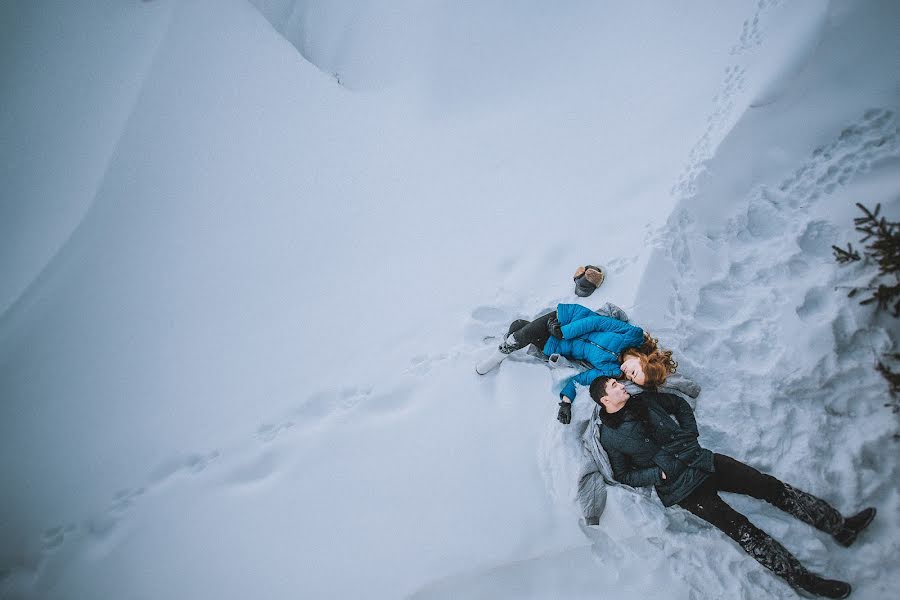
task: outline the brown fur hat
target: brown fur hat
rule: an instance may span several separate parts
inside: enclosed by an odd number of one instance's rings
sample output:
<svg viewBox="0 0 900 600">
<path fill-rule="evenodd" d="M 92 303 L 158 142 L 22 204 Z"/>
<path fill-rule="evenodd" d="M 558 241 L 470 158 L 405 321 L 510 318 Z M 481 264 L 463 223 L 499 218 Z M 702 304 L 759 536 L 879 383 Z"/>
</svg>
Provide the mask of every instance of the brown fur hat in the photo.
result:
<svg viewBox="0 0 900 600">
<path fill-rule="evenodd" d="M 575 285 L 575 294 L 581 297 L 586 297 L 592 294 L 596 288 L 603 283 L 605 276 L 603 270 L 599 267 L 591 265 L 586 265 L 577 269 L 574 277 Z"/>
</svg>

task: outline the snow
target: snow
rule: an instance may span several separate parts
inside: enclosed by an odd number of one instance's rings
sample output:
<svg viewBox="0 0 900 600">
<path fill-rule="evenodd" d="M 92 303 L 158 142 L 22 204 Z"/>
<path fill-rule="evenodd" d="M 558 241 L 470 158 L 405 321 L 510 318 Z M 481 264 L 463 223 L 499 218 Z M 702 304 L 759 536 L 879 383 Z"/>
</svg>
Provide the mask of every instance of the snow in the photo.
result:
<svg viewBox="0 0 900 600">
<path fill-rule="evenodd" d="M 635 3 L 377 2 L 258 0 L 103 2 L 8 2 L 0 6 L 0 160 L 4 194 L 0 204 L 0 475 L 5 483 L 0 520 L 0 598 L 460 598 L 721 598 L 794 597 L 794 593 L 714 529 L 649 497 L 613 488 L 599 528 L 582 527 L 574 500 L 578 439 L 555 420 L 554 372 L 529 359 L 508 359 L 495 373 L 479 378 L 472 368 L 512 319 L 532 317 L 559 302 L 616 303 L 677 353 L 681 370 L 704 386 L 696 408 L 703 443 L 825 497 L 846 513 L 872 503 L 880 512 L 872 528 L 849 550 L 771 508 L 741 497 L 726 498 L 819 572 L 851 581 L 855 598 L 884 598 L 899 584 L 897 418 L 884 405 L 888 388 L 872 366 L 896 334 L 896 323 L 856 304 L 840 289 L 865 277 L 858 267 L 837 267 L 829 246 L 857 240 L 851 226 L 857 200 L 899 214 L 900 10 L 892 1 Z M 575 298 L 569 274 L 585 262 L 605 265 L 608 279 L 591 299 Z M 574 404 L 576 420 L 592 407 L 583 390 Z"/>
</svg>

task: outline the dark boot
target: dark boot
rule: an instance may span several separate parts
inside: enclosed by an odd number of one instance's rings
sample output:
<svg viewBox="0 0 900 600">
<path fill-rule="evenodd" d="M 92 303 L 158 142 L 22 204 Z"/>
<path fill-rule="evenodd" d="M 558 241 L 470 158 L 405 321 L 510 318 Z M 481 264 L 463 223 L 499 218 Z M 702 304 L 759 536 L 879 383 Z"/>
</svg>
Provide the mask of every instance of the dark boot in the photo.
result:
<svg viewBox="0 0 900 600">
<path fill-rule="evenodd" d="M 852 545 L 855 541 L 859 533 L 867 527 L 872 521 L 877 513 L 875 507 L 869 507 L 855 515 L 844 520 L 844 524 L 840 531 L 832 535 L 838 543 L 846 547 Z"/>
<path fill-rule="evenodd" d="M 771 504 L 804 522 L 820 530 L 836 536 L 844 527 L 844 519 L 840 513 L 825 501 L 806 492 L 797 489 L 787 484 L 783 484 L 783 491 Z"/>
<path fill-rule="evenodd" d="M 512 322 L 507 332 L 507 336 L 511 335 L 520 329 L 529 324 L 529 321 L 523 319 L 519 319 Z"/>
<path fill-rule="evenodd" d="M 783 546 L 764 532 L 751 524 L 747 522 L 739 527 L 736 539 L 741 547 L 751 556 L 761 564 L 786 580 L 793 586 L 798 586 L 801 580 L 811 577 L 811 575 L 793 555 Z"/>
<path fill-rule="evenodd" d="M 849 583 L 836 580 L 829 580 L 810 574 L 809 578 L 805 581 L 801 582 L 797 587 L 815 596 L 837 599 L 847 598 L 850 594 L 852 589 Z"/>
<path fill-rule="evenodd" d="M 783 546 L 763 531 L 748 522 L 740 527 L 738 534 L 738 543 L 745 551 L 762 565 L 786 580 L 788 584 L 797 589 L 819 596 L 830 598 L 846 598 L 850 592 L 849 584 L 838 581 L 824 579 L 810 572 Z"/>
</svg>

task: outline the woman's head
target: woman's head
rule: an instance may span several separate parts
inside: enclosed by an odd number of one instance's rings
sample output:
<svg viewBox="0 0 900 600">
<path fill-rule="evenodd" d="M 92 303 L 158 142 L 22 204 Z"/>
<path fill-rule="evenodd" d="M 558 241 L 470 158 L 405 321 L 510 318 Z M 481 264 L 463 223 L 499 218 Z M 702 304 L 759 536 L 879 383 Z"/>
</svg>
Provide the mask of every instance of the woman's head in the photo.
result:
<svg viewBox="0 0 900 600">
<path fill-rule="evenodd" d="M 622 356 L 621 369 L 626 378 L 643 387 L 657 387 L 665 382 L 666 378 L 676 370 L 677 364 L 672 358 L 672 351 L 655 349 L 647 355 L 636 349 L 627 349 Z"/>
<path fill-rule="evenodd" d="M 623 356 L 623 360 L 620 367 L 622 372 L 626 378 L 641 386 L 645 385 L 647 378 L 647 371 L 649 363 L 645 355 L 635 352 L 626 352 Z"/>
</svg>

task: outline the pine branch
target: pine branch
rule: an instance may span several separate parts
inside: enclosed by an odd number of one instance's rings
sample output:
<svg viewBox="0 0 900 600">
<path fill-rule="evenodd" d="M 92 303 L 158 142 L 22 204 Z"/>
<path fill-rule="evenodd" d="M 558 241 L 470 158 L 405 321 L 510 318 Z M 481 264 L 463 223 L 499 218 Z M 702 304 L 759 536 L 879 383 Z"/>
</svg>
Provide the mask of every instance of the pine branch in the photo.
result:
<svg viewBox="0 0 900 600">
<path fill-rule="evenodd" d="M 862 211 L 863 215 L 854 219 L 855 230 L 864 235 L 860 239 L 863 249 L 862 255 L 848 242 L 846 250 L 837 246 L 832 246 L 836 263 L 846 264 L 863 260 L 872 260 L 877 266 L 877 272 L 866 287 L 851 287 L 847 297 L 854 297 L 859 292 L 864 290 L 871 293 L 860 301 L 861 305 L 876 305 L 876 310 L 888 312 L 895 318 L 900 317 L 900 222 L 888 221 L 881 213 L 880 203 L 872 210 L 857 202 L 857 207 Z M 888 360 L 896 363 L 900 360 L 900 353 L 894 352 L 883 354 L 876 365 L 877 371 L 882 375 L 889 385 L 892 398 L 885 406 L 890 407 L 894 413 L 900 412 L 900 375 L 883 361 Z"/>
<path fill-rule="evenodd" d="M 849 242 L 846 250 L 834 245 L 832 247 L 836 262 L 844 264 L 861 260 L 861 256 L 858 253 Z"/>
</svg>

